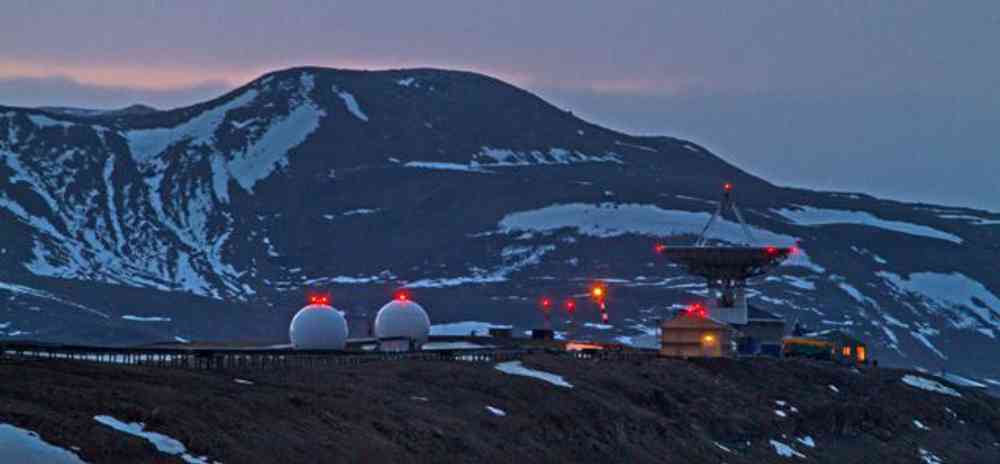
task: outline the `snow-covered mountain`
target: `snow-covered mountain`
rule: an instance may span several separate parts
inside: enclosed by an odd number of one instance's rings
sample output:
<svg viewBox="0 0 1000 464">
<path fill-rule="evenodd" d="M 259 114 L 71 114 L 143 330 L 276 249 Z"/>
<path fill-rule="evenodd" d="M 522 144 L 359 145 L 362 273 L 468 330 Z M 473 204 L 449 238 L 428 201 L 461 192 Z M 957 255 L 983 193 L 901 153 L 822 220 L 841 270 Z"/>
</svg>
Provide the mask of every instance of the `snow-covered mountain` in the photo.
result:
<svg viewBox="0 0 1000 464">
<path fill-rule="evenodd" d="M 803 251 L 775 274 L 756 283 L 751 303 L 817 329 L 842 328 L 869 339 L 881 360 L 1000 380 L 1000 278 L 995 271 L 1000 253 L 1000 214 L 970 209 L 895 202 L 864 195 L 781 188 L 744 172 L 692 142 L 665 137 L 634 137 L 590 124 L 520 89 L 480 74 L 424 69 L 370 72 L 298 68 L 268 74 L 215 100 L 178 110 L 101 115 L 0 107 L 0 294 L 8 303 L 0 311 L 0 337 L 116 343 L 184 338 L 281 338 L 286 322 L 308 288 L 333 289 L 335 303 L 355 318 L 366 318 L 398 286 L 407 285 L 427 306 L 435 322 L 490 321 L 528 328 L 540 323 L 535 303 L 543 293 L 558 299 L 580 293 L 598 277 L 612 285 L 612 325 L 582 328 L 600 337 L 627 339 L 649 331 L 671 306 L 695 299 L 705 288 L 651 251 L 655 242 L 688 244 L 713 211 L 722 182 L 733 182 L 755 239 L 762 244 L 799 245 Z M 738 224 L 726 221 L 715 229 L 716 240 L 742 240 Z"/>
</svg>

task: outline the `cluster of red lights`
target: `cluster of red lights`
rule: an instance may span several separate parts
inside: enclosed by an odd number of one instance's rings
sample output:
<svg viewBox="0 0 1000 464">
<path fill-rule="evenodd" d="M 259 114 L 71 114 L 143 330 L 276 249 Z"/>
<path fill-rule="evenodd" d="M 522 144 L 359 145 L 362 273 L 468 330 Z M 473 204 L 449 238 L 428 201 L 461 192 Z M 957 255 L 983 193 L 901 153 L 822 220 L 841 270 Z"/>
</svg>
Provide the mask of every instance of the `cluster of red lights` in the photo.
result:
<svg viewBox="0 0 1000 464">
<path fill-rule="evenodd" d="M 686 314 L 691 317 L 704 318 L 708 318 L 708 309 L 703 304 L 699 303 L 695 303 L 688 306 L 685 310 Z"/>
<path fill-rule="evenodd" d="M 315 305 L 330 305 L 332 299 L 329 294 L 316 293 L 307 295 L 308 304 Z M 402 290 L 395 293 L 394 299 L 398 301 L 410 301 L 411 298 L 408 292 Z"/>
<path fill-rule="evenodd" d="M 318 294 L 309 295 L 308 300 L 309 304 L 318 305 L 329 305 L 331 300 L 330 295 Z"/>
<path fill-rule="evenodd" d="M 608 294 L 607 287 L 602 283 L 598 283 L 591 287 L 589 294 L 598 306 L 602 314 L 602 321 L 608 322 L 607 306 L 605 300 Z M 539 307 L 546 315 L 552 310 L 554 303 L 552 299 L 548 297 L 542 297 L 539 301 Z M 573 298 L 567 298 L 562 303 L 563 308 L 570 314 L 574 313 L 577 307 L 577 301 Z"/>
</svg>

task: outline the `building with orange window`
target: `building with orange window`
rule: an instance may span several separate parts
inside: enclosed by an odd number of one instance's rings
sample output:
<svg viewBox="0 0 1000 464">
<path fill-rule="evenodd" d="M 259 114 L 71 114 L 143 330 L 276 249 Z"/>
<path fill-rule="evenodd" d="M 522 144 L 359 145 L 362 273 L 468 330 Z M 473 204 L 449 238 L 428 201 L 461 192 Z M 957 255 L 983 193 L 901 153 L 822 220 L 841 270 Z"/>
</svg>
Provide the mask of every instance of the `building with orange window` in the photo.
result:
<svg viewBox="0 0 1000 464">
<path fill-rule="evenodd" d="M 664 356 L 679 357 L 729 357 L 734 355 L 732 343 L 734 330 L 729 324 L 715 320 L 703 313 L 696 311 L 684 311 L 672 319 L 665 321 L 661 324 L 661 343 L 660 354 Z"/>
</svg>

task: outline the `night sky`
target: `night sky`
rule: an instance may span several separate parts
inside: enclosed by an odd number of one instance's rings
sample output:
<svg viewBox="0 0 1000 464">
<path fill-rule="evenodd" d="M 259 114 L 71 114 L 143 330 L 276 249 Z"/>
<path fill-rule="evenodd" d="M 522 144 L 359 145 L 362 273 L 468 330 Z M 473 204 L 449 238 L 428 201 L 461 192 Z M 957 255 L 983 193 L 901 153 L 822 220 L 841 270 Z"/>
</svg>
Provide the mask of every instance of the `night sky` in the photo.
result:
<svg viewBox="0 0 1000 464">
<path fill-rule="evenodd" d="M 18 106 L 50 105 L 113 108 L 140 102 L 166 109 L 207 99 L 273 69 L 301 65 L 375 69 L 427 66 L 470 70 L 490 74 L 530 90 L 590 120 L 631 133 L 672 135 L 692 139 L 741 167 L 777 183 L 823 189 L 862 191 L 892 198 L 1000 210 L 1000 61 L 996 57 L 1000 36 L 1000 2 L 991 1 L 621 1 L 431 1 L 411 2 L 229 1 L 87 1 L 41 2 L 8 0 L 0 17 L 0 104 Z"/>
</svg>

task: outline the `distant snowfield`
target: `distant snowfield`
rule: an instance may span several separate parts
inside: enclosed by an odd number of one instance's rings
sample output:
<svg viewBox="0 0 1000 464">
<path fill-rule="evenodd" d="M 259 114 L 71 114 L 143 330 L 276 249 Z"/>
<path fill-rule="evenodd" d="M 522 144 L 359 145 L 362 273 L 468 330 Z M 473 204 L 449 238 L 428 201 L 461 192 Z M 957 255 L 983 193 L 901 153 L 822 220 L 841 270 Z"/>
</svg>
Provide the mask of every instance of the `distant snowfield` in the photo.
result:
<svg viewBox="0 0 1000 464">
<path fill-rule="evenodd" d="M 0 460 L 5 463 L 33 463 L 56 464 L 87 464 L 74 453 L 48 443 L 43 440 L 34 432 L 7 424 L 0 423 Z"/>
<path fill-rule="evenodd" d="M 494 348 L 494 345 L 484 345 L 467 342 L 430 342 L 422 344 L 421 349 L 426 351 L 449 350 L 470 350 L 477 349 Z"/>
<path fill-rule="evenodd" d="M 573 385 L 566 381 L 562 376 L 542 371 L 535 370 L 524 367 L 520 361 L 511 361 L 497 364 L 495 368 L 500 371 L 510 375 L 514 375 L 530 377 L 545 381 L 554 385 L 567 388 L 573 388 Z"/>
<path fill-rule="evenodd" d="M 650 204 L 584 203 L 554 204 L 540 209 L 511 213 L 502 218 L 498 225 L 499 231 L 503 233 L 538 232 L 546 233 L 564 229 L 574 229 L 578 234 L 601 238 L 608 238 L 631 234 L 658 237 L 699 234 L 711 217 L 711 213 L 663 209 Z M 707 237 L 734 243 L 744 243 L 746 239 L 741 224 L 720 218 L 708 233 Z M 779 246 L 793 246 L 799 241 L 797 237 L 776 233 L 757 227 L 749 226 L 753 239 L 759 244 Z M 801 250 L 786 261 L 785 266 L 803 267 L 817 273 L 825 272 L 824 268 L 812 262 L 805 251 Z"/>
<path fill-rule="evenodd" d="M 863 211 L 852 211 L 816 208 L 804 206 L 797 206 L 796 209 L 787 209 L 771 210 L 797 225 L 810 226 L 818 226 L 836 224 L 850 224 L 861 225 L 899 232 L 906 234 L 944 240 L 959 244 L 963 244 L 963 238 L 926 226 L 899 221 L 885 220 Z"/>
<path fill-rule="evenodd" d="M 974 225 L 1000 225 L 1000 220 L 988 219 L 976 216 L 969 215 L 947 214 L 943 214 L 938 217 L 945 219 L 958 220 L 971 223 Z"/>
<path fill-rule="evenodd" d="M 81 305 L 77 303 L 68 301 L 58 297 L 48 292 L 21 285 L 3 282 L 0 282 L 0 290 L 7 291 L 13 293 L 25 295 L 57 302 L 61 304 L 77 308 L 104 318 L 110 318 L 106 313 Z"/>
<path fill-rule="evenodd" d="M 476 336 L 487 336 L 490 328 L 496 328 L 509 329 L 513 326 L 495 324 L 487 322 L 468 321 L 432 325 L 430 329 L 430 335 L 437 336 L 468 336 L 472 334 Z"/>
<path fill-rule="evenodd" d="M 445 162 L 423 161 L 411 161 L 403 164 L 404 167 L 425 169 L 438 170 L 460 171 L 486 174 L 490 174 L 494 172 L 484 169 L 478 165 L 470 164 L 464 164 Z"/>
<path fill-rule="evenodd" d="M 512 167 L 540 165 L 562 165 L 580 163 L 607 163 L 624 164 L 620 157 L 617 153 L 607 152 L 601 155 L 589 155 L 579 151 L 573 151 L 562 148 L 550 148 L 545 151 L 540 150 L 522 151 L 485 146 L 473 156 L 472 162 L 483 166 Z"/>
<path fill-rule="evenodd" d="M 120 319 L 136 322 L 171 322 L 171 318 L 167 317 L 155 316 L 149 317 L 130 315 L 123 315 Z"/>
<path fill-rule="evenodd" d="M 971 311 L 978 316 L 979 320 L 970 322 L 977 325 L 981 323 L 991 324 L 995 327 L 1000 327 L 1000 299 L 982 284 L 960 273 L 943 274 L 930 272 L 914 273 L 905 278 L 891 272 L 881 271 L 875 274 L 883 278 L 899 291 L 907 293 L 920 297 L 933 309 L 948 309 L 964 311 Z"/>
<path fill-rule="evenodd" d="M 532 265 L 539 264 L 545 254 L 556 249 L 555 245 L 545 245 L 536 247 L 528 246 L 507 246 L 501 252 L 504 263 L 491 270 L 476 269 L 472 275 L 449 277 L 420 279 L 406 284 L 404 288 L 441 288 L 475 284 L 486 284 L 506 282 L 511 274 Z"/>
<path fill-rule="evenodd" d="M 188 464 L 207 464 L 210 462 L 206 456 L 198 457 L 188 454 L 185 445 L 177 440 L 165 435 L 154 432 L 145 431 L 145 425 L 141 423 L 128 423 L 122 422 L 110 416 L 102 415 L 94 417 L 95 421 L 118 431 L 145 439 L 153 445 L 159 451 L 166 454 L 177 456 Z"/>
<path fill-rule="evenodd" d="M 711 217 L 711 213 L 661 209 L 655 205 L 602 203 L 598 204 L 570 203 L 552 205 L 544 208 L 507 214 L 499 223 L 500 230 L 506 233 L 528 231 L 549 232 L 565 228 L 577 229 L 578 234 L 604 238 L 633 234 L 658 237 L 667 237 L 685 234 L 698 234 Z M 740 243 L 745 242 L 744 234 L 740 224 L 721 218 L 709 232 L 707 237 Z M 754 239 L 770 245 L 781 246 L 791 246 L 796 244 L 797 238 L 750 226 Z"/>
</svg>

